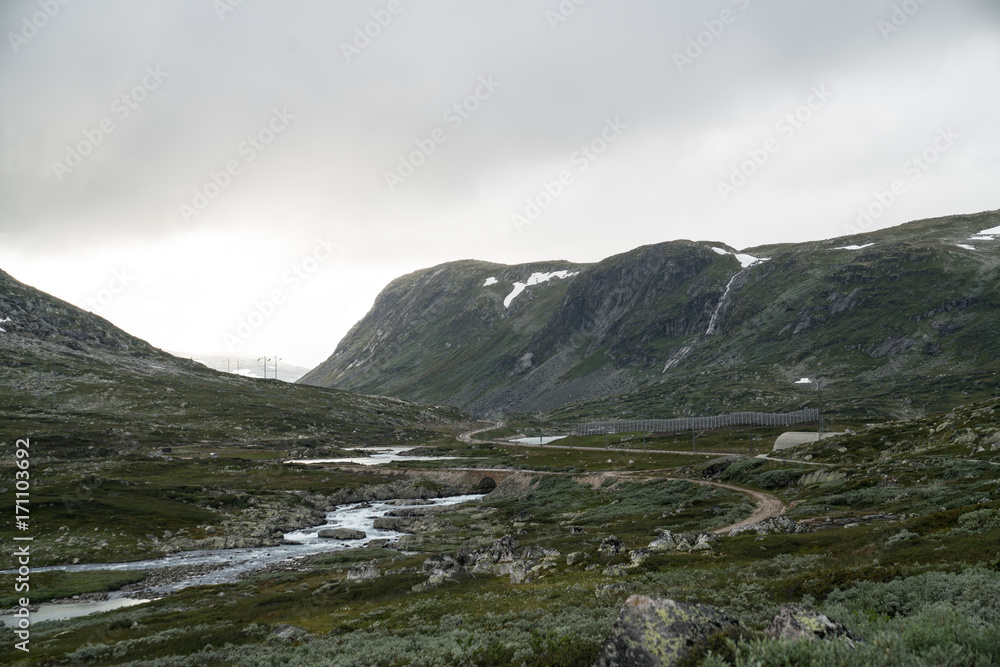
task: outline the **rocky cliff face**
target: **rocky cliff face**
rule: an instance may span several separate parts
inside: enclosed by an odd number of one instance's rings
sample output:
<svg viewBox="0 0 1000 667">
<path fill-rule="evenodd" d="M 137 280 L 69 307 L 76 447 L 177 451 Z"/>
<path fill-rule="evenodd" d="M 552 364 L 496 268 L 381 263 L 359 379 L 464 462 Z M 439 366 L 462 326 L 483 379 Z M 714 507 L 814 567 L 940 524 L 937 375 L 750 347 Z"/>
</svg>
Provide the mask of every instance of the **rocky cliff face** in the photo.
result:
<svg viewBox="0 0 1000 667">
<path fill-rule="evenodd" d="M 720 255 L 707 244 L 680 242 L 646 247 L 590 266 L 563 262 L 510 266 L 473 262 L 451 263 L 402 277 L 385 288 L 367 317 L 355 326 L 328 361 L 305 376 L 300 382 L 462 405 L 484 413 L 522 409 L 528 405 L 554 407 L 573 400 L 598 397 L 637 386 L 627 368 L 647 370 L 663 365 L 663 340 L 683 341 L 705 330 L 730 276 L 741 269 L 733 255 Z"/>
<path fill-rule="evenodd" d="M 934 378 L 939 386 L 929 400 L 993 388 L 1000 340 L 1000 214 L 995 212 L 911 223 L 887 230 L 827 241 L 762 247 L 739 253 L 720 243 L 680 241 L 648 246 L 589 265 L 554 262 L 509 266 L 467 261 L 442 265 L 399 278 L 383 291 L 371 312 L 353 328 L 328 360 L 305 376 L 301 382 L 459 406 L 490 416 L 513 411 L 546 411 L 585 401 L 581 413 L 621 416 L 638 412 L 799 406 L 815 398 L 792 382 L 804 376 L 824 376 L 832 401 L 859 408 L 861 398 L 877 396 L 882 414 L 909 410 L 897 389 Z"/>
</svg>

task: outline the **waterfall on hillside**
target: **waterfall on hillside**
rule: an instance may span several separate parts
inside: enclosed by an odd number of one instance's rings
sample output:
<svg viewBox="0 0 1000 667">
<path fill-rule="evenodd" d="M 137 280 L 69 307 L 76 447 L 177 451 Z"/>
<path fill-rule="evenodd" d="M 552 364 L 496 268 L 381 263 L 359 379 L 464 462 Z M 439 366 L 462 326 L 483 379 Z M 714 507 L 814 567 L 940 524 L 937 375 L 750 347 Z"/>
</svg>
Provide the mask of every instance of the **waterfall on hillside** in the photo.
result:
<svg viewBox="0 0 1000 667">
<path fill-rule="evenodd" d="M 689 345 L 684 347 L 680 350 L 668 360 L 663 370 L 665 372 L 676 366 L 689 354 L 694 350 L 693 345 Z"/>
<path fill-rule="evenodd" d="M 722 296 L 715 309 L 705 334 L 707 336 L 713 335 L 715 333 L 717 324 L 723 308 L 726 302 L 734 282 L 747 269 L 745 269 L 732 276 L 726 286 Z"/>
<path fill-rule="evenodd" d="M 727 302 L 734 283 L 739 276 L 747 270 L 746 268 L 741 271 L 733 275 L 728 282 L 720 299 L 716 305 L 710 320 L 707 330 L 695 341 L 690 345 L 685 346 L 669 358 L 662 372 L 666 372 L 675 367 L 694 350 L 694 347 L 700 342 L 702 338 L 713 335 L 716 331 L 723 309 Z"/>
</svg>

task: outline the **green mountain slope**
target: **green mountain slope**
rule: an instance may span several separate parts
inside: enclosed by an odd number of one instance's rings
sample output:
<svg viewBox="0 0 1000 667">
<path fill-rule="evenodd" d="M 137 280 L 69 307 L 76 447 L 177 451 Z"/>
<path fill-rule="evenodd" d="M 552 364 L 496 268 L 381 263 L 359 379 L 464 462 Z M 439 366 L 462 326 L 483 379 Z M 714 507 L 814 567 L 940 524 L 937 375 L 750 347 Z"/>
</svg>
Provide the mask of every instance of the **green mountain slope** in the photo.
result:
<svg viewBox="0 0 1000 667">
<path fill-rule="evenodd" d="M 462 418 L 458 411 L 418 405 L 390 398 L 373 397 L 267 380 L 254 380 L 214 371 L 200 364 L 172 356 L 116 328 L 107 321 L 21 283 L 0 270 L 0 402 L 0 442 L 31 437 L 48 456 L 107 455 L 137 448 L 197 443 L 283 446 L 299 448 L 391 443 L 411 437 L 426 424 L 438 424 Z"/>
<path fill-rule="evenodd" d="M 554 262 L 509 266 L 467 261 L 443 265 L 398 278 L 381 293 L 370 313 L 350 331 L 331 357 L 300 382 L 454 405 L 485 415 L 530 411 L 555 411 L 554 418 L 662 416 L 730 409 L 785 409 L 816 403 L 819 395 L 792 383 L 805 376 L 821 376 L 827 407 L 850 419 L 914 415 L 925 409 L 943 409 L 978 396 L 993 396 L 1000 348 L 1000 241 L 969 238 L 1000 225 L 1000 212 L 912 222 L 895 228 L 833 240 L 747 249 L 745 254 L 769 260 L 752 264 L 721 243 L 679 241 L 648 246 L 589 265 Z M 576 274 L 527 287 L 506 307 L 503 300 L 534 273 L 556 271 Z"/>
</svg>

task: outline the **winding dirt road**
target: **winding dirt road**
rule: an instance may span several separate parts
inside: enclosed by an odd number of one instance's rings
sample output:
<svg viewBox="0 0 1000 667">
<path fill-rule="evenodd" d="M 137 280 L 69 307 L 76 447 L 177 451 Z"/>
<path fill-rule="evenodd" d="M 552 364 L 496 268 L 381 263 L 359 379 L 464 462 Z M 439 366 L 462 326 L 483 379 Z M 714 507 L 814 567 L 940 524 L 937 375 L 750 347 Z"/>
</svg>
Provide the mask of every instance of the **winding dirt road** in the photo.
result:
<svg viewBox="0 0 1000 667">
<path fill-rule="evenodd" d="M 637 474 L 623 471 L 606 474 L 613 475 L 682 481 L 724 489 L 746 495 L 754 501 L 756 508 L 751 516 L 737 523 L 715 529 L 710 532 L 724 535 L 734 529 L 751 525 L 782 514 L 787 510 L 786 504 L 778 497 L 768 493 L 735 485 L 709 481 L 656 475 L 654 470 Z M 660 450 L 637 450 L 545 445 L 528 445 L 497 440 L 478 440 L 474 442 L 495 444 L 514 447 L 551 448 L 595 451 L 653 453 L 683 454 L 691 456 L 691 452 L 679 452 Z M 474 435 L 497 428 L 496 426 L 466 432 L 457 436 L 460 441 L 472 444 Z M 523 471 L 544 474 L 569 474 L 567 473 L 546 473 L 539 471 Z M 706 456 L 720 456 L 717 454 L 706 454 Z"/>
</svg>

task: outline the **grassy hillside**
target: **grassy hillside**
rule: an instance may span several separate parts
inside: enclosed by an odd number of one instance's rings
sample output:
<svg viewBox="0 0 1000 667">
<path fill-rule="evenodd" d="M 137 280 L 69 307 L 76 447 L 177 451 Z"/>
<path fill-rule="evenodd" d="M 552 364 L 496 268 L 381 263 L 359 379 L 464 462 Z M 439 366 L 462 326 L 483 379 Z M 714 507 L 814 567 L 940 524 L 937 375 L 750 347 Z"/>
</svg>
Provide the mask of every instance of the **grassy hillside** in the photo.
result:
<svg viewBox="0 0 1000 667">
<path fill-rule="evenodd" d="M 423 426 L 461 420 L 462 414 L 453 409 L 438 409 L 389 398 L 377 398 L 268 380 L 253 380 L 219 372 L 167 354 L 123 332 L 106 321 L 23 284 L 0 271 L 0 319 L 10 318 L 0 336 L 0 443 L 31 436 L 53 456 L 106 456 L 132 450 L 193 443 L 275 445 L 298 449 L 398 442 L 421 436 Z"/>
</svg>

